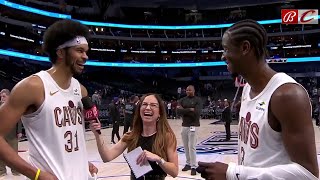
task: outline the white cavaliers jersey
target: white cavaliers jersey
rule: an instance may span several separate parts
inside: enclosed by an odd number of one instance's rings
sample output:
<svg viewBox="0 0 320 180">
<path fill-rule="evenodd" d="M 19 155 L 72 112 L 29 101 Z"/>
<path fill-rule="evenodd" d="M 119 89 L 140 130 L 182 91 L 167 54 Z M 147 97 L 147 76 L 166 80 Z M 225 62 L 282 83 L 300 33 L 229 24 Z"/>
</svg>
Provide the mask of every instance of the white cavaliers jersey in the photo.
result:
<svg viewBox="0 0 320 180">
<path fill-rule="evenodd" d="M 283 143 L 281 133 L 273 130 L 268 123 L 269 104 L 272 95 L 277 88 L 286 83 L 292 83 L 299 84 L 294 79 L 284 73 L 276 73 L 270 80 L 261 93 L 252 99 L 250 98 L 249 93 L 252 87 L 248 84 L 245 85 L 243 91 L 242 96 L 239 121 L 239 132 L 238 140 L 239 144 L 238 155 L 238 161 L 239 165 L 242 165 L 254 167 L 268 167 L 272 166 L 292 163 Z"/>
<path fill-rule="evenodd" d="M 84 132 L 84 122 L 82 112 L 83 109 L 81 99 L 82 99 L 80 83 L 76 79 L 72 78 L 69 88 L 65 90 L 60 88 L 48 72 L 44 71 L 40 71 L 36 76 L 40 77 L 43 83 L 44 87 L 45 98 L 43 103 L 37 111 L 31 114 L 26 115 L 21 118 L 28 138 L 29 156 L 30 163 L 35 167 L 53 174 L 56 175 L 59 180 L 86 180 L 90 179 L 86 147 Z"/>
</svg>

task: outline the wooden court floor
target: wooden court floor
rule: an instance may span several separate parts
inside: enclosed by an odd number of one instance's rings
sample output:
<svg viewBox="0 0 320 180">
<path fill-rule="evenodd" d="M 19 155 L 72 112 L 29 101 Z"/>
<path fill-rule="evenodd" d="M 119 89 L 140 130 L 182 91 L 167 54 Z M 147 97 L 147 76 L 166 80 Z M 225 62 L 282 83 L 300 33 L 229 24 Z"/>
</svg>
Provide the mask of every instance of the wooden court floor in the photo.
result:
<svg viewBox="0 0 320 180">
<path fill-rule="evenodd" d="M 237 126 L 232 124 L 231 131 L 235 133 L 232 137 L 230 142 L 226 144 L 218 141 L 224 137 L 224 126 L 220 124 L 211 124 L 215 120 L 201 120 L 201 126 L 198 132 L 197 161 L 201 161 L 210 162 L 219 161 L 227 163 L 230 162 L 237 162 L 237 156 L 235 152 L 230 151 L 225 151 L 224 147 L 232 148 L 236 149 L 236 136 Z M 98 177 L 99 180 L 105 179 L 124 180 L 130 179 L 130 171 L 128 166 L 122 156 L 120 156 L 111 162 L 105 163 L 102 162 L 97 149 L 95 140 L 93 135 L 89 130 L 86 135 L 88 154 L 89 161 L 93 162 L 97 166 L 99 170 Z M 176 135 L 178 144 L 179 166 L 179 174 L 177 178 L 167 177 L 168 180 L 174 179 L 178 180 L 195 179 L 202 179 L 200 175 L 192 176 L 190 175 L 190 171 L 184 172 L 181 171 L 185 163 L 185 157 L 183 153 L 182 145 L 182 141 L 180 133 L 181 125 L 181 120 L 169 120 L 170 124 Z M 320 128 L 314 126 L 317 146 L 318 158 L 318 162 L 320 162 Z M 19 151 L 26 151 L 24 152 L 18 152 L 23 158 L 27 158 L 28 149 L 27 142 L 19 142 Z M 4 177 L 0 178 L 0 180 L 22 180 L 27 179 L 23 176 L 12 176 L 8 167 L 8 175 Z M 102 130 L 102 135 L 106 138 L 106 142 L 111 142 L 111 132 L 112 128 Z M 120 133 L 121 135 L 124 127 L 120 127 Z M 111 143 L 107 144 L 111 147 Z"/>
</svg>

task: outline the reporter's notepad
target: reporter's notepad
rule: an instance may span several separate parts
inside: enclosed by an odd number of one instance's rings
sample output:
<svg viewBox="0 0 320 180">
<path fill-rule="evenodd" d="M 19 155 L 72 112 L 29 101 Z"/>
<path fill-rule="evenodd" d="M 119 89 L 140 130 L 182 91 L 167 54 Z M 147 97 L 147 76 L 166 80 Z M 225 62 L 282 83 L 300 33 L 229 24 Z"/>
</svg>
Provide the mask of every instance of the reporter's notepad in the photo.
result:
<svg viewBox="0 0 320 180">
<path fill-rule="evenodd" d="M 146 162 L 148 163 L 141 166 L 138 164 L 137 163 L 137 159 L 139 156 L 143 151 L 141 147 L 140 146 L 126 154 L 123 154 L 123 155 L 135 177 L 138 178 L 153 170 L 149 162 Z"/>
</svg>

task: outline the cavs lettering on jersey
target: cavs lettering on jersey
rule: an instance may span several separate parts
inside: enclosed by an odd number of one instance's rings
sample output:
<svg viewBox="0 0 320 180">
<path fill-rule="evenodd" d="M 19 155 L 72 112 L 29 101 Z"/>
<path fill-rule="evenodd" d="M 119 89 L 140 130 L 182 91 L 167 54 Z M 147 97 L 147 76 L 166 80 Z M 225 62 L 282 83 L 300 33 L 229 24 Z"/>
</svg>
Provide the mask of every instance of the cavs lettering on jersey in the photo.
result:
<svg viewBox="0 0 320 180">
<path fill-rule="evenodd" d="M 86 147 L 84 133 L 84 124 L 82 112 L 83 107 L 81 101 L 82 96 L 80 84 L 76 79 L 72 78 L 71 83 L 69 88 L 65 90 L 60 88 L 52 78 L 50 74 L 45 71 L 41 71 L 35 75 L 41 78 L 44 88 L 45 98 L 43 103 L 36 112 L 23 116 L 22 119 L 28 138 L 29 148 L 29 160 L 32 165 L 45 171 L 55 174 L 59 180 L 86 180 L 90 179 Z"/>
<path fill-rule="evenodd" d="M 284 73 L 276 73 L 270 80 L 262 92 L 252 99 L 250 98 L 249 93 L 251 88 L 247 83 L 243 90 L 240 112 L 239 127 L 239 135 L 238 139 L 239 143 L 238 164 L 253 167 L 268 167 L 281 164 L 286 164 L 291 163 L 289 156 L 285 149 L 282 139 L 281 133 L 273 130 L 270 126 L 268 122 L 269 105 L 271 97 L 275 90 L 285 83 L 292 83 L 299 84 L 294 79 Z"/>
</svg>

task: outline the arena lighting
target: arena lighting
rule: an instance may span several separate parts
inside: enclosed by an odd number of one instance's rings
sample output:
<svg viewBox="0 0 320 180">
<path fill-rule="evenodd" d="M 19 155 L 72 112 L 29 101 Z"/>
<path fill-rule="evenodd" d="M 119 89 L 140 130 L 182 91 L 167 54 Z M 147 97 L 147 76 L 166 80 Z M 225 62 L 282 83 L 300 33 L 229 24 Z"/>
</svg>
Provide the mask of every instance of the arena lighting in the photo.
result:
<svg viewBox="0 0 320 180">
<path fill-rule="evenodd" d="M 194 54 L 198 52 L 196 51 L 184 50 L 180 50 L 178 51 L 172 51 L 172 54 L 191 54 L 189 53 Z"/>
<path fill-rule="evenodd" d="M 33 13 L 50 17 L 56 18 L 67 19 L 71 19 L 71 15 L 62 14 L 56 13 L 51 12 L 42 10 L 39 9 L 26 6 L 15 3 L 10 2 L 5 0 L 0 0 L 0 4 L 13 8 Z"/>
<path fill-rule="evenodd" d="M 10 34 L 10 37 L 18 39 L 27 41 L 31 42 L 35 42 L 33 41 L 35 40 L 24 37 L 16 35 Z"/>
<path fill-rule="evenodd" d="M 116 50 L 114 49 L 106 49 L 96 48 L 92 48 L 89 50 L 96 51 L 109 52 L 116 52 Z"/>
<path fill-rule="evenodd" d="M 283 46 L 283 49 L 287 49 L 300 48 L 309 48 L 312 46 L 310 45 L 296 45 L 292 46 Z"/>
<path fill-rule="evenodd" d="M 104 62 L 100 62 L 96 60 L 88 60 L 86 64 L 86 65 L 91 66 L 95 66 L 116 67 L 146 67 L 151 68 L 172 67 L 193 67 L 212 66 L 222 66 L 227 64 L 223 61 L 213 62 L 189 63 L 118 63 Z M 0 55 L 3 55 L 27 59 L 38 61 L 49 62 L 49 57 L 37 56 L 23 53 L 11 51 L 0 49 Z M 320 57 L 302 57 L 300 58 L 287 58 L 287 63 L 298 62 L 309 62 L 320 61 Z"/>
<path fill-rule="evenodd" d="M 141 53 L 142 54 L 147 53 L 154 54 L 157 52 L 155 51 L 144 51 L 146 50 L 141 51 L 135 50 L 131 50 L 131 53 Z"/>
<path fill-rule="evenodd" d="M 224 28 L 229 27 L 232 25 L 231 23 L 227 24 L 209 25 L 198 25 L 176 26 L 167 26 L 145 25 L 136 25 L 118 24 L 112 23 L 96 22 L 77 20 L 86 25 L 95 26 L 112 27 L 119 28 L 140 29 L 169 29 L 173 30 L 182 29 L 207 29 Z M 68 19 L 72 19 L 71 15 L 55 13 L 38 9 L 6 1 L 7 0 L 0 0 L 0 4 L 13 8 L 21 10 L 46 16 L 55 18 Z M 274 20 L 269 20 L 257 21 L 261 24 L 279 24 L 281 23 L 281 19 L 276 19 Z M 318 15 L 318 19 L 320 19 L 320 15 Z"/>
</svg>

